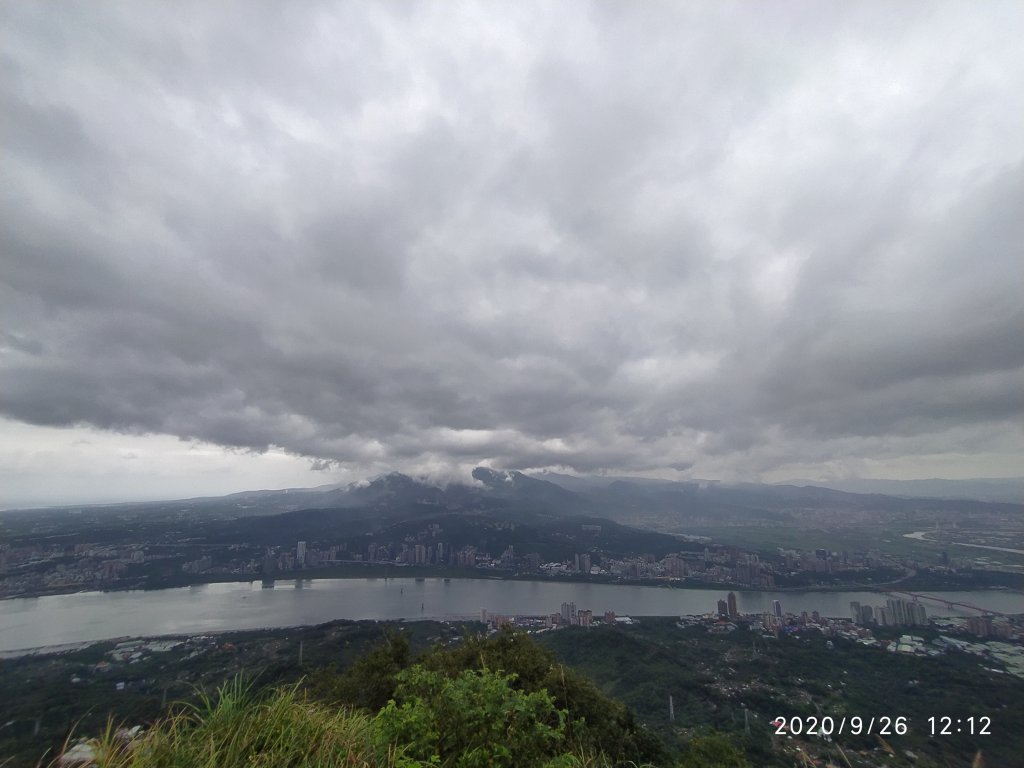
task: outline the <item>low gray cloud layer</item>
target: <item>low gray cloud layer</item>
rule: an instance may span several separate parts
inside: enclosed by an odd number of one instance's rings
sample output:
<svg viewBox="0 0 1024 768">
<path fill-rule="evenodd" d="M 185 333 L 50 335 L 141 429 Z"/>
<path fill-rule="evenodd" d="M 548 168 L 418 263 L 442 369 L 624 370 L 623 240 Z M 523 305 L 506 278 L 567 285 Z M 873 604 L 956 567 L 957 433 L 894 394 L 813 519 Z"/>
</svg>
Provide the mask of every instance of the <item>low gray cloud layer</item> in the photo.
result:
<svg viewBox="0 0 1024 768">
<path fill-rule="evenodd" d="M 1024 8 L 1018 3 L 532 3 L 338 4 L 4 3 L 0 95 L 3 183 L 0 187 L 0 416 L 39 426 L 83 424 L 114 431 L 165 434 L 258 451 L 274 446 L 313 459 L 316 467 L 435 468 L 488 462 L 502 467 L 632 471 L 678 470 L 698 476 L 758 477 L 786 467 L 876 468 L 926 455 L 995 462 L 1001 474 L 1024 456 L 1024 88 Z"/>
</svg>

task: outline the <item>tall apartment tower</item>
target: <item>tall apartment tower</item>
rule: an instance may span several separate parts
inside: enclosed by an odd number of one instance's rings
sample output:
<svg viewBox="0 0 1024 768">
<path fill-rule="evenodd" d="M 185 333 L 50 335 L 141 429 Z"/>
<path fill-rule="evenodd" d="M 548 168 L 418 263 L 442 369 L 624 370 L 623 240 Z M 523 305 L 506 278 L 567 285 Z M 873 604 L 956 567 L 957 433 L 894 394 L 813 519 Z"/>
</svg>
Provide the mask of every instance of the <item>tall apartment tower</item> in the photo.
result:
<svg viewBox="0 0 1024 768">
<path fill-rule="evenodd" d="M 568 624 L 574 624 L 576 620 L 577 610 L 574 602 L 563 602 L 561 605 L 561 616 L 564 622 Z"/>
<path fill-rule="evenodd" d="M 734 617 L 738 615 L 737 599 L 734 592 L 730 592 L 727 597 L 728 613 L 730 617 Z"/>
<path fill-rule="evenodd" d="M 306 541 L 298 541 L 296 551 L 296 566 L 301 567 L 306 564 L 306 558 L 307 554 L 306 549 Z"/>
</svg>

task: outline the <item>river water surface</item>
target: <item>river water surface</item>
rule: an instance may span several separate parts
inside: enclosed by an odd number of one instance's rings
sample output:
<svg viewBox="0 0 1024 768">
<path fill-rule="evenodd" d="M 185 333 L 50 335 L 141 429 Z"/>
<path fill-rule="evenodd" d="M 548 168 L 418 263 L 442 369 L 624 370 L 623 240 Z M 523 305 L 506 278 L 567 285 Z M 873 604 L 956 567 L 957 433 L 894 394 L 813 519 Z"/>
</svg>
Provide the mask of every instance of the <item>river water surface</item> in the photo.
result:
<svg viewBox="0 0 1024 768">
<path fill-rule="evenodd" d="M 149 636 L 316 624 L 336 619 L 366 619 L 479 618 L 481 609 L 500 614 L 546 614 L 558 612 L 562 602 L 574 602 L 579 609 L 592 609 L 597 616 L 610 609 L 623 616 L 703 614 L 712 611 L 729 590 L 688 589 L 543 581 L 509 581 L 489 579 L 329 579 L 277 581 L 271 589 L 258 582 L 221 583 L 152 591 L 91 592 L 0 601 L 0 651 L 92 641 L 129 636 Z M 737 592 L 738 609 L 747 613 L 765 612 L 777 598 L 786 612 L 817 611 L 826 616 L 849 617 L 849 602 L 883 605 L 887 595 L 865 592 Z M 965 592 L 928 592 L 934 596 L 991 610 L 1010 613 L 1024 612 L 1024 597 L 1013 591 L 973 591 Z M 971 615 L 970 609 L 924 601 L 930 616 Z"/>
</svg>

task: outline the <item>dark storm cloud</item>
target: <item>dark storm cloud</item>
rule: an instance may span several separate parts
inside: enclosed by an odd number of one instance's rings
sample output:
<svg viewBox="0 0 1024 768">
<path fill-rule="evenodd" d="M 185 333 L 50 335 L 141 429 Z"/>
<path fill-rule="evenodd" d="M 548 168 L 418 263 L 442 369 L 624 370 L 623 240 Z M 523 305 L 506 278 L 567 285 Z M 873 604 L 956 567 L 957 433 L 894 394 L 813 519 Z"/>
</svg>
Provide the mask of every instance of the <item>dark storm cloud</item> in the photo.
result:
<svg viewBox="0 0 1024 768">
<path fill-rule="evenodd" d="M 0 214 L 0 415 L 37 425 L 85 424 L 125 432 L 162 433 L 260 452 L 274 445 L 314 459 L 313 468 L 493 465 L 753 476 L 792 464 L 987 452 L 1020 455 L 1024 384 L 1022 95 L 1021 8 L 1009 2 L 966 10 L 956 4 L 752 4 L 358 5 L 79 3 L 54 10 L 37 4 L 6 4 L 0 137 L 5 159 Z"/>
</svg>

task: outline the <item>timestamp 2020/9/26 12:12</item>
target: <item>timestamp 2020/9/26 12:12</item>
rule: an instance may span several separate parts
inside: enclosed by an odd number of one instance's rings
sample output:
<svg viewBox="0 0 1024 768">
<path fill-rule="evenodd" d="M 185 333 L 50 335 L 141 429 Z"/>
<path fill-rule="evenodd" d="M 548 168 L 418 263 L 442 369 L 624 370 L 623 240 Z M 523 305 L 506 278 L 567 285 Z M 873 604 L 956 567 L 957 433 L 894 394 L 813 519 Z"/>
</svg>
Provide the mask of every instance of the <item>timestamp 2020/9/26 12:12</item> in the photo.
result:
<svg viewBox="0 0 1024 768">
<path fill-rule="evenodd" d="M 898 736 L 907 734 L 911 727 L 911 719 L 905 716 L 890 716 L 886 715 L 866 717 L 857 715 L 836 717 L 826 716 L 778 716 L 771 723 L 777 735 L 801 735 L 816 736 L 865 735 Z M 960 734 L 978 736 L 991 735 L 992 719 L 987 716 L 971 716 L 963 718 L 948 716 L 931 716 L 926 719 L 928 736 L 948 736 Z"/>
</svg>

